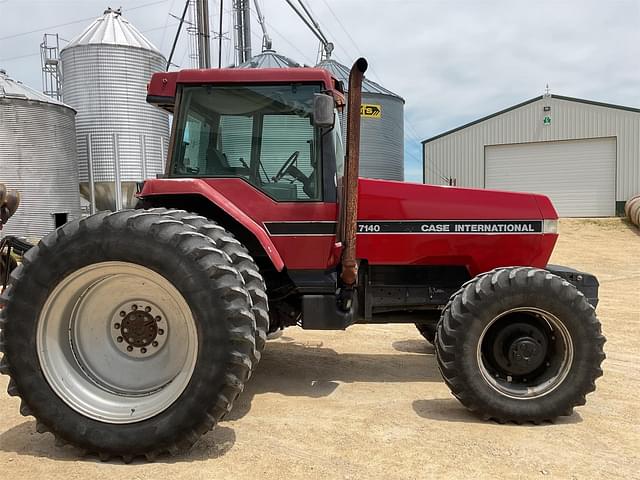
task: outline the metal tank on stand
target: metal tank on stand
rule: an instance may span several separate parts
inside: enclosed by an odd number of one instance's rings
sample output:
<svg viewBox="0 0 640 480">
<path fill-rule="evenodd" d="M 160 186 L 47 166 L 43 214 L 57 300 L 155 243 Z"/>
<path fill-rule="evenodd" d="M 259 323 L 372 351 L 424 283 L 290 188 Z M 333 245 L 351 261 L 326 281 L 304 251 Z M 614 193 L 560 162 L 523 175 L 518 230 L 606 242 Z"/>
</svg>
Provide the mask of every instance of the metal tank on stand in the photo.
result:
<svg viewBox="0 0 640 480">
<path fill-rule="evenodd" d="M 361 124 L 360 177 L 404 181 L 404 99 L 389 90 L 374 82 L 365 78 L 362 87 L 362 101 L 363 107 Z M 332 59 L 325 59 L 316 66 L 329 71 L 334 77 L 343 82 L 344 88 L 348 89 L 349 68 Z M 346 106 L 340 119 L 343 130 L 343 138 L 346 138 Z"/>
<path fill-rule="evenodd" d="M 61 51 L 63 100 L 78 111 L 76 118 L 80 191 L 82 195 L 91 205 L 91 210 L 111 210 L 132 207 L 135 201 L 134 193 L 138 182 L 164 172 L 169 133 L 168 114 L 146 103 L 146 86 L 152 73 L 165 70 L 166 60 L 156 47 L 122 16 L 119 10 L 108 9 Z"/>
<path fill-rule="evenodd" d="M 3 235 L 14 235 L 37 241 L 60 225 L 80 217 L 80 198 L 78 187 L 75 126 L 74 121 L 75 112 L 72 108 L 37 91 L 9 77 L 4 70 L 0 70 L 0 181 L 9 188 L 16 189 L 21 193 L 21 206 L 2 230 Z"/>
</svg>

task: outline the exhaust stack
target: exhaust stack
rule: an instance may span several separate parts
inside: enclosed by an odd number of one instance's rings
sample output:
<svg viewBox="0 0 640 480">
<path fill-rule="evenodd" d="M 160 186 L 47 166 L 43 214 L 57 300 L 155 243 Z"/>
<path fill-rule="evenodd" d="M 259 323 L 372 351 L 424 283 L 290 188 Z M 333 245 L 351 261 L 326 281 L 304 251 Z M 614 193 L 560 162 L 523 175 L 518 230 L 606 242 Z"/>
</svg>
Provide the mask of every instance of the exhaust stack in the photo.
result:
<svg viewBox="0 0 640 480">
<path fill-rule="evenodd" d="M 348 93 L 347 132 L 346 165 L 343 184 L 343 232 L 342 239 L 345 244 L 342 256 L 342 265 L 341 280 L 348 287 L 355 285 L 358 273 L 358 267 L 356 259 L 356 245 L 358 198 L 359 156 L 360 148 L 360 120 L 361 94 L 363 77 L 368 65 L 367 60 L 361 57 L 355 61 L 350 71 Z"/>
</svg>

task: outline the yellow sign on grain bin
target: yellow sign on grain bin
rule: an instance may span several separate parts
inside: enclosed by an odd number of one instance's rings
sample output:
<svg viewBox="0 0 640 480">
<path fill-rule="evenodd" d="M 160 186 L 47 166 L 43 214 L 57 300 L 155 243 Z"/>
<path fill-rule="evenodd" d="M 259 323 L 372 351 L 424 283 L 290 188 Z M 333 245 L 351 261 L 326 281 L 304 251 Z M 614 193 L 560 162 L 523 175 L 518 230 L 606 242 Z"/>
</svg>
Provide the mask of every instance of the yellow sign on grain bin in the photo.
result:
<svg viewBox="0 0 640 480">
<path fill-rule="evenodd" d="M 382 112 L 381 105 L 377 104 L 361 104 L 361 113 L 360 111 L 362 117 L 371 118 L 381 118 Z"/>
</svg>

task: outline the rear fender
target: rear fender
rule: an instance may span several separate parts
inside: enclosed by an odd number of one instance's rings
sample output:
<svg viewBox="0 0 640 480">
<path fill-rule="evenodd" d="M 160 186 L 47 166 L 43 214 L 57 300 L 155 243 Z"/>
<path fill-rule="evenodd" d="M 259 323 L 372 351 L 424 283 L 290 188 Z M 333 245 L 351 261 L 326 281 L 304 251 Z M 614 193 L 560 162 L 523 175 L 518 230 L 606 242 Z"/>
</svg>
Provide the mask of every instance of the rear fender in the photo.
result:
<svg viewBox="0 0 640 480">
<path fill-rule="evenodd" d="M 279 272 L 284 269 L 284 262 L 270 238 L 262 226 L 257 223 L 242 210 L 209 184 L 199 179 L 155 179 L 146 181 L 139 197 L 144 203 L 153 206 L 162 206 L 172 208 L 182 208 L 206 216 L 206 210 L 192 206 L 206 204 L 215 207 L 242 227 L 261 247 L 275 269 Z M 231 231 L 236 235 L 243 239 L 237 232 Z"/>
</svg>

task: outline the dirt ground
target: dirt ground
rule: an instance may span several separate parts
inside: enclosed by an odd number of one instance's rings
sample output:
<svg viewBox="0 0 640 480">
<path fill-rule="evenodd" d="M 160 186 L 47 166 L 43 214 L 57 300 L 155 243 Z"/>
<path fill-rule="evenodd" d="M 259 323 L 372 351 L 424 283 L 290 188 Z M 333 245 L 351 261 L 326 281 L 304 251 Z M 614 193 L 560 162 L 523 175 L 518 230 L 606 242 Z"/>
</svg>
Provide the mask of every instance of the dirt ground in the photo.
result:
<svg viewBox="0 0 640 480">
<path fill-rule="evenodd" d="M 281 339 L 270 342 L 257 371 L 226 421 L 201 439 L 190 453 L 175 458 L 163 457 L 151 465 L 138 461 L 126 466 L 116 462 L 101 463 L 95 456 L 83 457 L 73 447 L 56 448 L 51 434 L 36 434 L 34 419 L 19 416 L 17 399 L 6 395 L 7 377 L 0 378 L 0 479 L 107 479 L 338 478 L 560 478 L 565 479 L 640 478 L 640 231 L 618 219 L 561 221 L 561 237 L 552 261 L 597 274 L 601 283 L 599 313 L 608 342 L 605 346 L 607 357 L 597 391 L 589 396 L 587 405 L 554 424 L 535 426 L 500 425 L 475 419 L 451 395 L 438 374 L 433 348 L 421 339 L 412 325 L 356 326 L 345 332 L 306 332 L 296 328 L 287 330 Z"/>
</svg>

